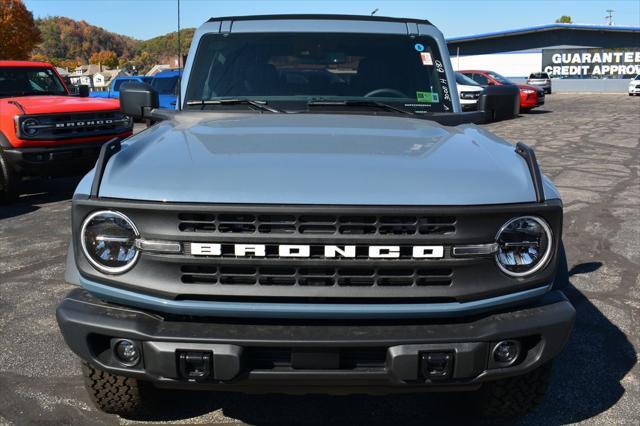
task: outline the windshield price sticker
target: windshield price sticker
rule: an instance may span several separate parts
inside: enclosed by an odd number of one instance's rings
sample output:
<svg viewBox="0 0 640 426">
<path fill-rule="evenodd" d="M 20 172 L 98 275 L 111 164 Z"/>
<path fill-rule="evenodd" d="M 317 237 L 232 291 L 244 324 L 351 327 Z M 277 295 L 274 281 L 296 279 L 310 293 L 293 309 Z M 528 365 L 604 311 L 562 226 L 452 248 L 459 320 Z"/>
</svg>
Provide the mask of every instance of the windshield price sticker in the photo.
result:
<svg viewBox="0 0 640 426">
<path fill-rule="evenodd" d="M 445 70 L 443 65 L 441 61 L 440 60 L 436 60 L 435 63 L 436 70 L 440 73 L 443 74 L 445 73 Z"/>
<path fill-rule="evenodd" d="M 439 97 L 438 93 L 432 92 L 416 92 L 416 96 L 417 102 L 422 103 L 439 103 Z"/>
<path fill-rule="evenodd" d="M 431 53 L 427 52 L 421 52 L 420 55 L 423 65 L 428 66 L 432 66 L 433 64 Z"/>
</svg>

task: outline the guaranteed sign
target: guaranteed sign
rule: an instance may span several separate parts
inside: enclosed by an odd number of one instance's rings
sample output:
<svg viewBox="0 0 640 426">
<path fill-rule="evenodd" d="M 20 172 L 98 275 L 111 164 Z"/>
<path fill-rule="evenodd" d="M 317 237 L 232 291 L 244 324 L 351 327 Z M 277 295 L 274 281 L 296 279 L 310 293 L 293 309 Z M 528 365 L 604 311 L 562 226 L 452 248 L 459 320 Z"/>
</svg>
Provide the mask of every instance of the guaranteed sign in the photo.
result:
<svg viewBox="0 0 640 426">
<path fill-rule="evenodd" d="M 542 60 L 542 71 L 556 77 L 583 76 L 598 78 L 630 78 L 640 73 L 640 48 L 630 49 L 604 49 L 593 48 L 589 49 L 543 49 Z"/>
</svg>

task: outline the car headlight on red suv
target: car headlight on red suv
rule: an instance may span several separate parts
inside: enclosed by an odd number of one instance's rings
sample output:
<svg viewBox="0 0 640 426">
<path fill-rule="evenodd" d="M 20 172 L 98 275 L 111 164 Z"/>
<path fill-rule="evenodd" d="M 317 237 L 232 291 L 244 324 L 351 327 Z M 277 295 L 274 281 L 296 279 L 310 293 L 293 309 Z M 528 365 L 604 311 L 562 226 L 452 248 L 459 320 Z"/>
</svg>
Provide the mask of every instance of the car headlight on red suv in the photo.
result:
<svg viewBox="0 0 640 426">
<path fill-rule="evenodd" d="M 495 257 L 497 264 L 501 270 L 509 276 L 518 277 L 528 276 L 540 270 L 546 266 L 551 256 L 553 239 L 551 229 L 544 219 L 534 216 L 524 216 L 511 219 L 502 226 L 495 239 L 498 245 L 498 251 Z"/>
<path fill-rule="evenodd" d="M 136 226 L 126 215 L 116 211 L 99 211 L 89 214 L 83 223 L 80 235 L 82 250 L 88 261 L 99 271 L 109 274 L 121 274 L 132 268 L 136 262 L 139 255 L 135 242 L 139 235 Z"/>
<path fill-rule="evenodd" d="M 33 136 L 37 134 L 39 129 L 39 123 L 36 119 L 32 118 L 28 118 L 21 123 L 21 129 L 24 134 L 29 136 Z"/>
</svg>

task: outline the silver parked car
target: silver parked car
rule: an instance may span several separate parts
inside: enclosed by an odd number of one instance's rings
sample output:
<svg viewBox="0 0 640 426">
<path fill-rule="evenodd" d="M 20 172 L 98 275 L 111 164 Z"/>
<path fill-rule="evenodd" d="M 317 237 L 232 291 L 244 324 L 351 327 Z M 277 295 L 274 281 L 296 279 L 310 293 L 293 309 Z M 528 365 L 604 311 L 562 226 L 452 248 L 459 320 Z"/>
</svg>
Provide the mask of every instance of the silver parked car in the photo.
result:
<svg viewBox="0 0 640 426">
<path fill-rule="evenodd" d="M 544 89 L 545 93 L 551 94 L 552 90 L 551 79 L 547 73 L 539 72 L 541 73 L 531 73 L 527 81 L 527 84 L 535 86 Z"/>
</svg>

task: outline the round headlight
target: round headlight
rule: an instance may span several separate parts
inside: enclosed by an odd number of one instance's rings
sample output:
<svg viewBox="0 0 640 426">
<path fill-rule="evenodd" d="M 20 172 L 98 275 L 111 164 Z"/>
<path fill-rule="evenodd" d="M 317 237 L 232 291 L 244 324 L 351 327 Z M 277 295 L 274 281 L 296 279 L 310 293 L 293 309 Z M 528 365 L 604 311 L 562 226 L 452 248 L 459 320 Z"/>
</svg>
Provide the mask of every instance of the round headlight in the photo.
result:
<svg viewBox="0 0 640 426">
<path fill-rule="evenodd" d="M 22 124 L 22 128 L 23 132 L 27 135 L 32 136 L 38 133 L 38 128 L 34 126 L 38 126 L 38 121 L 32 118 L 30 118 L 25 120 Z"/>
<path fill-rule="evenodd" d="M 551 255 L 552 245 L 552 232 L 546 221 L 541 218 L 530 216 L 525 216 L 512 219 L 503 225 L 495 238 L 498 245 L 498 252 L 496 256 L 496 262 L 502 271 L 511 276 L 520 277 L 532 274 L 544 267 L 547 263 Z"/>
<path fill-rule="evenodd" d="M 136 263 L 139 253 L 135 246 L 135 240 L 140 236 L 132 221 L 123 214 L 115 211 L 99 211 L 91 214 L 86 218 L 82 226 L 80 239 L 83 251 L 88 260 L 97 269 L 108 274 L 119 274 L 128 270 Z"/>
</svg>

